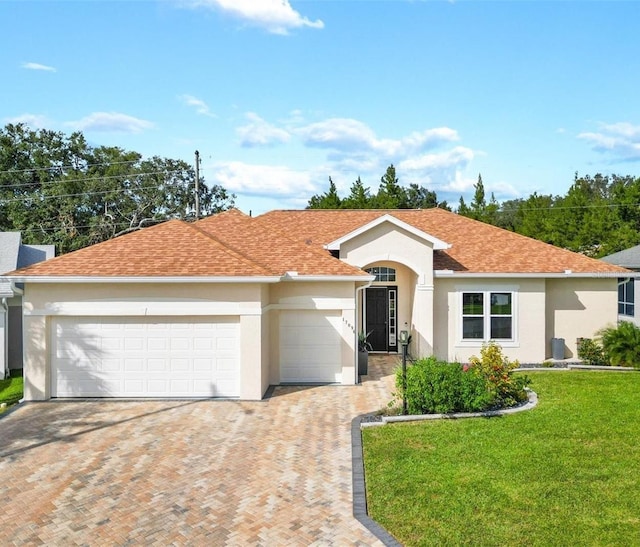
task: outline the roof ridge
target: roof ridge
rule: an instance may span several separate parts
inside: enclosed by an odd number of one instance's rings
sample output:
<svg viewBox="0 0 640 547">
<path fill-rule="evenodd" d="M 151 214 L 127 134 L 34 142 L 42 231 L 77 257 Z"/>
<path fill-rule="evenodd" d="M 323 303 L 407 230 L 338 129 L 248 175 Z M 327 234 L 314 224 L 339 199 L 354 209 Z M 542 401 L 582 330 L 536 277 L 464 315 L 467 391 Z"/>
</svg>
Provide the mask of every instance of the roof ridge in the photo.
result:
<svg viewBox="0 0 640 547">
<path fill-rule="evenodd" d="M 244 253 L 238 250 L 234 247 L 222 241 L 210 233 L 195 225 L 195 223 L 189 223 L 188 226 L 197 232 L 220 245 L 224 249 L 222 250 L 241 260 L 250 266 L 259 268 L 269 275 L 274 275 L 273 271 L 272 271 L 260 262 L 255 260 Z"/>
<path fill-rule="evenodd" d="M 342 261 L 338 258 L 334 257 L 331 253 L 325 250 L 321 250 L 318 245 L 314 245 L 304 244 L 297 240 L 291 237 L 280 228 L 271 228 L 270 231 L 272 233 L 277 233 L 279 237 L 297 246 L 305 245 L 305 249 L 324 259 L 336 260 L 353 267 L 356 270 L 361 270 L 361 269 L 346 262 Z"/>
<path fill-rule="evenodd" d="M 84 254 L 90 250 L 94 252 L 95 248 L 99 247 L 103 247 L 111 245 L 122 238 L 139 233 L 144 230 L 152 230 L 170 223 L 175 223 L 186 224 L 186 222 L 181 219 L 169 219 L 164 221 L 126 233 L 77 249 L 52 257 L 46 261 L 49 266 L 56 263 L 67 259 L 70 255 Z M 35 263 L 21 268 L 17 268 L 11 272 L 7 272 L 13 274 L 37 266 L 42 263 Z"/>
</svg>

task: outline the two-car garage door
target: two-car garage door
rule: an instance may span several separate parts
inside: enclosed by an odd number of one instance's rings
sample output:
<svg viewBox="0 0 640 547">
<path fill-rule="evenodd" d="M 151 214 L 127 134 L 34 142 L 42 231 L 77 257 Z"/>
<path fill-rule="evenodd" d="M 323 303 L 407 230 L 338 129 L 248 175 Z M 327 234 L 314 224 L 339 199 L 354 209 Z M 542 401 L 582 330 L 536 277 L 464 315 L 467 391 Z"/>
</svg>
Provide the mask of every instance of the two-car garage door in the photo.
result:
<svg viewBox="0 0 640 547">
<path fill-rule="evenodd" d="M 231 397 L 239 395 L 239 324 L 237 318 L 197 317 L 182 318 L 178 317 L 54 317 L 51 326 L 52 370 L 51 396 L 56 397 Z"/>
</svg>

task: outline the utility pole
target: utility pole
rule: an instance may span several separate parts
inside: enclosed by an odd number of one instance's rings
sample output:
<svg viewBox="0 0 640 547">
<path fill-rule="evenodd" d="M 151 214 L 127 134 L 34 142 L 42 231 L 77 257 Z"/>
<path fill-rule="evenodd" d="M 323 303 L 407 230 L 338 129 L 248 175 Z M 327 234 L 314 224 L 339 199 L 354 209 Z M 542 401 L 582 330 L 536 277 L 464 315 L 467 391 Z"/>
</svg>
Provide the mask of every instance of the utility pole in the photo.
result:
<svg viewBox="0 0 640 547">
<path fill-rule="evenodd" d="M 199 175 L 200 157 L 198 149 L 195 152 L 195 221 L 199 220 L 200 212 L 199 185 Z"/>
</svg>

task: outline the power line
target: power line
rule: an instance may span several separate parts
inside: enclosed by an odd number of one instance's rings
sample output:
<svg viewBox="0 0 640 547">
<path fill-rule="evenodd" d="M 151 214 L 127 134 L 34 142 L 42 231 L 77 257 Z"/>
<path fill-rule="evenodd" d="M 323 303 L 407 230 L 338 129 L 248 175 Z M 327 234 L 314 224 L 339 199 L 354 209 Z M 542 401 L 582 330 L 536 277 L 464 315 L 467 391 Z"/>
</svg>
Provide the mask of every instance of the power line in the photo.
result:
<svg viewBox="0 0 640 547">
<path fill-rule="evenodd" d="M 67 169 L 76 170 L 80 169 L 77 166 L 68 164 L 66 165 L 43 167 L 35 167 L 16 170 L 12 169 L 0 171 L 0 175 L 7 174 L 16 174 L 28 172 L 47 171 L 61 171 Z M 81 169 L 84 169 L 92 167 L 130 164 L 139 162 L 150 161 L 148 160 L 136 159 L 138 160 L 133 160 L 113 162 L 91 163 L 87 163 L 82 165 Z"/>
<path fill-rule="evenodd" d="M 108 228 L 129 227 L 131 222 L 120 221 L 115 223 L 109 224 L 109 223 L 101 225 L 72 225 L 66 226 L 60 225 L 52 227 L 34 226 L 22 228 L 16 228 L 16 230 L 24 233 L 31 232 L 54 232 L 65 228 L 76 229 L 104 228 L 104 227 Z M 153 224 L 165 222 L 174 218 L 179 218 L 177 217 L 165 217 L 167 218 L 155 219 L 145 219 L 145 222 Z"/>
<path fill-rule="evenodd" d="M 0 204 L 12 203 L 16 202 L 35 201 L 35 202 L 52 199 L 84 196 L 103 195 L 114 193 L 122 193 L 131 190 L 127 188 L 119 188 L 110 190 L 67 194 L 51 195 L 38 195 L 36 196 L 30 195 L 17 198 L 4 199 L 0 198 Z M 146 186 L 142 189 L 149 190 L 155 190 L 163 188 L 163 186 Z"/>
<path fill-rule="evenodd" d="M 42 181 L 27 183 L 21 183 L 4 185 L 0 183 L 0 190 L 5 189 L 11 189 L 23 187 L 27 187 L 37 185 L 51 185 L 63 183 L 88 182 L 112 179 L 117 179 L 121 178 L 128 179 L 132 179 L 138 177 L 155 175 L 160 174 L 165 174 L 169 175 L 188 171 L 185 169 L 177 169 L 175 170 L 165 170 L 136 173 L 130 173 L 118 175 L 109 175 L 103 176 L 85 177 L 78 179 L 60 179 L 49 181 Z"/>
</svg>

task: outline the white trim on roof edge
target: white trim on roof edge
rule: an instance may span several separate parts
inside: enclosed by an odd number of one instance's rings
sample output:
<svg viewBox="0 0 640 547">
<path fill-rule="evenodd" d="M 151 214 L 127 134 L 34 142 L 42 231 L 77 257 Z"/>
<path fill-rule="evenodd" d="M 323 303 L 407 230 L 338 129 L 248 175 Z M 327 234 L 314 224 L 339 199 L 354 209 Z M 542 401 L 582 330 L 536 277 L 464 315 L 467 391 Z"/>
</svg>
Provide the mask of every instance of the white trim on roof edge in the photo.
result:
<svg viewBox="0 0 640 547">
<path fill-rule="evenodd" d="M 389 214 L 385 214 L 347 234 L 336 240 L 325 245 L 324 248 L 328 250 L 339 250 L 341 245 L 347 241 L 385 222 L 389 222 L 402 229 L 409 232 L 418 237 L 433 243 L 433 250 L 443 250 L 451 248 L 451 245 L 399 219 Z"/>
<path fill-rule="evenodd" d="M 477 278 L 608 278 L 631 277 L 640 277 L 640 272 L 636 275 L 630 275 L 626 272 L 593 272 L 589 273 L 573 272 L 569 270 L 563 273 L 558 272 L 544 273 L 540 272 L 524 273 L 494 273 L 490 272 L 482 273 L 474 272 L 470 273 L 458 272 L 454 272 L 450 270 L 434 270 L 434 277 L 439 278 L 454 278 L 458 279 Z"/>
<path fill-rule="evenodd" d="M 371 281 L 375 279 L 375 276 L 369 275 L 355 275 L 351 276 L 339 275 L 299 275 L 295 272 L 288 272 L 280 279 L 283 281 L 294 281 L 299 282 L 308 281 L 315 282 L 319 281 L 324 282 L 353 281 Z"/>
<path fill-rule="evenodd" d="M 135 277 L 129 276 L 120 277 L 116 276 L 18 276 L 15 277 L 9 276 L 7 277 L 0 277 L 0 281 L 7 279 L 15 282 L 44 283 L 277 283 L 283 279 L 279 276 L 257 276 L 253 277 L 241 276 L 236 277 L 230 276 L 219 277 L 213 276 L 191 276 L 187 277 L 179 276 L 154 277 L 146 276 Z"/>
</svg>

